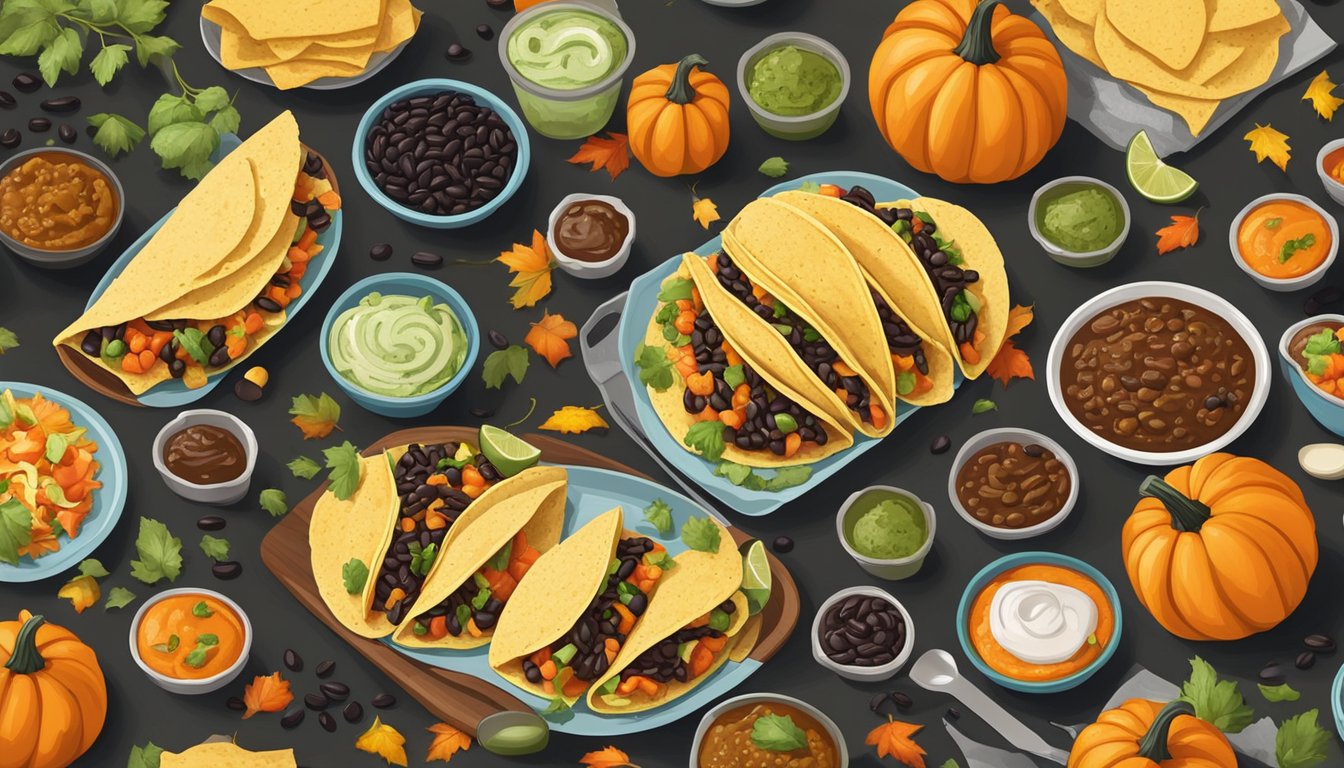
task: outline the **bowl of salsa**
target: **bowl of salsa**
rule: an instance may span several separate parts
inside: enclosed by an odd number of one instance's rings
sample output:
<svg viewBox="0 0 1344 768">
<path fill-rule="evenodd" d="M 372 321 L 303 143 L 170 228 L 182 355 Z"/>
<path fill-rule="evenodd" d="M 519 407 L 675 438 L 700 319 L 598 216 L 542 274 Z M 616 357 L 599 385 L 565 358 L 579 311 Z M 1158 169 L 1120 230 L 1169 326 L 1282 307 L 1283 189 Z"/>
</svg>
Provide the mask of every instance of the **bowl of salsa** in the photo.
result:
<svg viewBox="0 0 1344 768">
<path fill-rule="evenodd" d="M 1336 219 L 1311 199 L 1301 195 L 1282 193 L 1275 193 L 1254 199 L 1234 218 L 1229 230 L 1229 247 L 1238 266 L 1262 286 L 1270 290 L 1283 292 L 1303 289 L 1321 280 L 1335 259 L 1338 251 L 1339 231 Z"/>
<path fill-rule="evenodd" d="M 737 83 L 740 94 L 757 124 L 770 135 L 787 140 L 808 140 L 821 135 L 834 123 L 851 86 L 851 70 L 842 53 L 828 41 L 802 32 L 783 32 L 768 36 L 743 54 L 737 67 Z"/>
<path fill-rule="evenodd" d="M 786 768 L 843 768 L 850 763 L 843 735 L 833 720 L 814 706 L 795 698 L 773 693 L 753 693 L 726 699 L 706 712 L 696 730 L 689 761 L 689 768 L 736 768 L 743 765 L 767 765 Z"/>
<path fill-rule="evenodd" d="M 1120 250 L 1128 236 L 1131 218 L 1127 201 L 1118 189 L 1102 180 L 1085 176 L 1068 176 L 1051 181 L 1036 190 L 1029 205 L 1028 225 L 1031 235 L 1053 260 L 1061 264 L 1073 267 L 1093 267 L 1109 262 Z"/>
<path fill-rule="evenodd" d="M 161 429 L 153 444 L 153 463 L 167 486 L 182 498 L 202 504 L 223 505 L 235 503 L 247 493 L 259 450 L 255 434 L 246 423 L 229 413 L 211 409 L 195 409 L 182 412 Z"/>
<path fill-rule="evenodd" d="M 247 663 L 253 636 L 250 621 L 237 603 L 216 591 L 194 588 L 179 588 L 164 591 L 145 602 L 137 612 L 131 624 L 129 643 L 132 659 L 155 684 L 169 692 L 192 695 L 216 691 L 232 682 Z"/>
<path fill-rule="evenodd" d="M 1316 165 L 1317 172 L 1327 193 L 1338 203 L 1344 204 L 1344 139 L 1337 139 L 1326 143 L 1317 154 Z"/>
<path fill-rule="evenodd" d="M 1281 369 L 1299 399 L 1313 417 L 1324 427 L 1337 435 L 1344 437 L 1344 315 L 1326 314 L 1312 317 L 1294 324 L 1285 331 L 1278 343 Z"/>
<path fill-rule="evenodd" d="M 33 264 L 48 268 L 69 268 L 85 263 L 104 250 L 116 236 L 124 216 L 124 191 L 118 178 L 106 164 L 91 155 L 68 148 L 44 147 L 19 153 L 0 164 L 0 241 L 11 251 Z"/>
</svg>

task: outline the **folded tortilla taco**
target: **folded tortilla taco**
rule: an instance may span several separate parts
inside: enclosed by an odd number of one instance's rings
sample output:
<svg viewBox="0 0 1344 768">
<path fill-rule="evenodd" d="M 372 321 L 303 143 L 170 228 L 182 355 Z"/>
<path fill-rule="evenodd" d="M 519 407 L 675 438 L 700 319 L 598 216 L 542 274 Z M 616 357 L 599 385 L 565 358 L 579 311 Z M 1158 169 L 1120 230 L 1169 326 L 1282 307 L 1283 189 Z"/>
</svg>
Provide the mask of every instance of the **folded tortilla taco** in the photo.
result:
<svg viewBox="0 0 1344 768">
<path fill-rule="evenodd" d="M 180 203 L 160 228 L 83 314 L 52 341 L 66 362 L 135 397 L 175 377 L 191 388 L 203 386 L 209 375 L 220 373 L 244 360 L 285 325 L 287 305 L 303 292 L 308 261 L 321 250 L 316 237 L 328 227 L 340 202 L 320 157 L 302 147 L 294 116 L 287 110 L 223 158 Z"/>
<path fill-rule="evenodd" d="M 690 551 L 677 555 L 675 567 L 662 580 L 657 595 L 606 674 L 589 689 L 586 705 L 595 712 L 606 714 L 634 713 L 662 706 L 690 692 L 730 660 L 750 616 L 747 598 L 741 590 L 743 571 L 741 556 L 724 530 L 718 552 Z"/>
<path fill-rule="evenodd" d="M 867 436 L 884 437 L 895 425 L 896 376 L 880 318 L 863 273 L 848 252 L 819 222 L 791 207 L 766 197 L 747 204 L 723 231 L 724 250 L 734 263 L 726 272 L 721 261 L 716 269 L 718 281 L 788 339 L 795 352 L 795 365 L 803 367 L 824 383 L 831 396 L 846 406 L 852 425 Z"/>
<path fill-rule="evenodd" d="M 468 649 L 489 644 L 501 613 L 519 583 L 539 557 L 559 542 L 563 527 L 567 488 L 564 469 L 548 467 L 527 476 L 530 487 L 522 487 L 505 503 L 482 505 L 478 499 L 455 524 L 438 566 L 424 584 L 421 595 L 409 612 L 411 619 L 403 623 L 394 636 L 394 642 L 406 647 Z"/>
<path fill-rule="evenodd" d="M 653 540 L 622 529 L 622 509 L 618 507 L 600 515 L 539 558 L 518 585 L 499 618 L 488 656 L 490 665 L 506 680 L 530 693 L 572 706 L 593 683 L 604 676 L 655 598 L 666 565 L 667 551 Z"/>
<path fill-rule="evenodd" d="M 192 747 L 179 753 L 163 751 L 159 758 L 159 768 L 295 768 L 297 764 L 293 749 L 262 751 L 251 751 L 238 746 L 230 741 L 210 741 Z"/>
<path fill-rule="evenodd" d="M 713 460 L 722 459 L 750 467 L 779 467 L 816 462 L 853 444 L 848 413 L 819 380 L 796 364 L 796 354 L 785 337 L 721 287 L 703 258 L 688 252 L 679 269 L 662 284 L 659 307 L 651 319 L 637 361 L 655 411 L 674 438 L 687 449 Z"/>
<path fill-rule="evenodd" d="M 360 458 L 360 479 L 355 491 L 348 499 L 339 499 L 330 491 L 323 494 L 314 507 L 309 528 L 310 564 L 319 593 L 329 610 L 344 627 L 364 637 L 381 637 L 393 631 L 383 614 L 371 615 L 368 569 L 378 555 L 386 549 L 396 518 L 397 494 L 394 486 L 392 469 L 384 453 Z"/>
<path fill-rule="evenodd" d="M 913 323 L 907 308 L 912 303 L 922 301 L 922 294 L 909 290 L 891 291 L 892 286 L 883 286 L 870 270 L 862 269 L 880 320 L 896 375 L 896 398 L 916 406 L 936 405 L 948 401 L 954 393 L 956 364 L 944 343 L 940 326 L 934 326 L 931 330 Z M 830 196 L 794 190 L 775 195 L 773 199 L 799 209 L 819 222 L 839 241 L 862 268 L 865 260 L 857 260 L 856 254 L 864 250 L 888 251 L 886 258 L 895 257 L 901 246 L 891 241 L 891 229 L 874 215 L 866 215 L 852 205 Z"/>
</svg>

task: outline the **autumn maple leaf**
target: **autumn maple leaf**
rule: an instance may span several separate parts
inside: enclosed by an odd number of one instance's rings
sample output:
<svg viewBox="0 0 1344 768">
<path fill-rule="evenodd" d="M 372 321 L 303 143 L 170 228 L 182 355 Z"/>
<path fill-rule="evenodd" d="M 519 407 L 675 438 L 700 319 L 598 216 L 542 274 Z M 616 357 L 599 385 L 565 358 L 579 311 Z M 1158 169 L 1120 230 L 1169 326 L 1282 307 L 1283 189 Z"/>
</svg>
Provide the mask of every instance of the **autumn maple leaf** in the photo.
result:
<svg viewBox="0 0 1344 768">
<path fill-rule="evenodd" d="M 629 144 L 627 134 L 607 132 L 608 139 L 597 136 L 590 136 L 573 156 L 568 159 L 569 163 L 578 164 L 591 163 L 591 172 L 605 169 L 613 181 L 629 167 Z"/>
<path fill-rule="evenodd" d="M 1246 134 L 1243 138 L 1250 143 L 1250 150 L 1256 154 L 1258 164 L 1268 158 L 1284 172 L 1291 157 L 1291 150 L 1288 143 L 1288 136 L 1268 125 L 1261 126 L 1257 123 L 1255 128 Z"/>
<path fill-rule="evenodd" d="M 1014 378 L 1025 378 L 1034 379 L 1034 373 L 1029 356 L 1015 345 L 1011 340 L 1034 320 L 1033 307 L 1017 305 L 1010 309 L 1004 340 L 995 356 L 986 367 L 986 372 L 993 378 L 999 381 L 1006 387 Z"/>
<path fill-rule="evenodd" d="M 1198 210 L 1194 216 L 1176 215 L 1171 216 L 1171 224 L 1155 231 L 1158 238 L 1157 247 L 1158 254 L 1162 255 L 1177 249 L 1190 247 L 1198 241 L 1199 235 Z"/>
<path fill-rule="evenodd" d="M 696 196 L 693 200 L 692 215 L 694 220 L 701 225 L 703 229 L 708 229 L 710 224 L 721 219 L 718 213 L 716 204 L 709 198 L 704 198 Z"/>
<path fill-rule="evenodd" d="M 913 736 L 921 730 L 924 726 L 896 721 L 889 716 L 888 722 L 878 726 L 869 732 L 865 743 L 875 747 L 878 758 L 892 756 L 911 768 L 926 768 L 923 756 L 927 753 L 913 740 Z"/>
<path fill-rule="evenodd" d="M 390 765 L 407 766 L 407 758 L 404 746 L 405 738 L 392 726 L 383 723 L 377 716 L 374 723 L 362 734 L 356 740 L 355 747 L 360 750 L 380 756 Z"/>
<path fill-rule="evenodd" d="M 253 681 L 245 687 L 243 698 L 246 708 L 242 719 L 247 719 L 259 712 L 277 712 L 282 710 L 294 700 L 289 681 L 284 680 L 277 671 L 268 676 L 256 676 Z"/>
<path fill-rule="evenodd" d="M 93 577 L 88 575 L 79 575 L 71 579 L 58 590 L 58 597 L 69 600 L 77 613 L 81 613 L 87 608 L 97 602 L 101 596 L 101 590 L 99 585 Z"/>
<path fill-rule="evenodd" d="M 531 328 L 524 339 L 525 343 L 554 368 L 564 359 L 572 356 L 568 340 L 577 337 L 578 330 L 575 324 L 565 319 L 562 315 L 545 312 L 541 321 L 531 324 Z"/>
<path fill-rule="evenodd" d="M 1323 70 L 1311 81 L 1301 100 L 1310 101 L 1317 114 L 1328 121 L 1332 121 L 1333 115 L 1338 108 L 1344 104 L 1344 98 L 1334 97 L 1333 92 L 1337 86 L 1331 79 L 1327 71 Z"/>
<path fill-rule="evenodd" d="M 542 430 L 557 431 L 563 434 L 580 434 L 595 428 L 609 428 L 609 425 L 595 409 L 577 406 L 565 406 L 555 412 L 537 428 Z"/>
<path fill-rule="evenodd" d="M 630 762 L 629 756 L 623 751 L 613 746 L 608 746 L 600 750 L 587 753 L 580 759 L 579 763 L 590 768 L 638 768 L 640 767 Z"/>
<path fill-rule="evenodd" d="M 555 268 L 555 263 L 549 251 L 546 240 L 542 233 L 534 230 L 531 246 L 515 243 L 511 250 L 501 252 L 496 260 L 507 266 L 510 273 L 516 273 L 509 285 L 517 289 L 510 300 L 514 310 L 533 306 L 552 291 L 551 270 Z"/>
<path fill-rule="evenodd" d="M 426 762 L 435 761 L 449 762 L 458 751 L 468 751 L 472 743 L 471 737 L 446 723 L 438 723 L 426 729 L 435 735 L 425 758 Z"/>
<path fill-rule="evenodd" d="M 329 436 L 333 430 L 339 429 L 338 422 L 341 411 L 339 404 L 325 392 L 317 396 L 303 394 L 293 397 L 289 414 L 294 417 L 290 421 L 300 428 L 304 435 L 304 439 L 320 439 Z"/>
</svg>

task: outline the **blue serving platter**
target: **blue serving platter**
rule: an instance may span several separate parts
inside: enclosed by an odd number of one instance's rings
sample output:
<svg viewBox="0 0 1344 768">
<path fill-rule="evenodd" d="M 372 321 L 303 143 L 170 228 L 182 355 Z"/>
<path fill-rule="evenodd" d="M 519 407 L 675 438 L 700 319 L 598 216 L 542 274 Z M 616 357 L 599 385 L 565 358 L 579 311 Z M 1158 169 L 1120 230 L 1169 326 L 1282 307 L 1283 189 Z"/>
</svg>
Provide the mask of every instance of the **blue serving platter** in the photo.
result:
<svg viewBox="0 0 1344 768">
<path fill-rule="evenodd" d="M 127 495 L 128 483 L 125 453 L 115 433 L 106 421 L 86 403 L 54 389 L 21 382 L 0 381 L 0 393 L 9 388 L 16 397 L 30 397 L 38 393 L 69 410 L 74 424 L 87 429 L 89 437 L 99 445 L 94 456 L 101 466 L 95 477 L 104 485 L 96 491 L 93 507 L 83 522 L 75 539 L 61 539 L 61 549 L 36 559 L 23 556 L 16 565 L 0 563 L 0 582 L 14 583 L 41 580 L 58 574 L 76 565 L 91 554 L 111 533 L 123 511 Z"/>
<path fill-rule="evenodd" d="M 657 296 L 665 279 L 676 272 L 680 262 L 679 254 L 632 281 L 620 320 L 618 341 L 622 367 L 634 395 L 637 418 L 650 443 L 665 458 L 674 463 L 686 477 L 708 491 L 728 507 L 744 515 L 759 516 L 770 514 L 785 504 L 797 499 L 878 444 L 881 440 L 856 433 L 853 446 L 811 465 L 812 473 L 806 482 L 783 490 L 771 492 L 749 490 L 715 474 L 716 464 L 689 452 L 668 431 L 654 409 L 645 386 L 639 379 L 635 358 L 636 348 L 644 339 L 649 319 L 656 311 L 659 304 Z M 887 178 L 861 172 L 834 171 L 813 174 L 779 184 L 765 191 L 761 197 L 768 197 L 809 184 L 829 183 L 844 187 L 863 185 L 880 201 L 914 198 L 919 194 L 905 185 Z M 695 250 L 698 255 L 708 256 L 720 248 L 721 238 L 716 236 Z M 920 408 L 901 402 L 896 418 L 897 427 Z M 963 375 L 957 370 L 953 387 L 960 387 Z M 768 476 L 771 470 L 756 470 Z"/>
<path fill-rule="evenodd" d="M 342 235 L 344 211 L 339 209 L 332 218 L 331 226 L 316 239 L 323 248 L 311 261 L 303 279 L 304 292 L 286 307 L 286 324 L 312 299 L 334 263 Z M 159 408 L 178 408 L 197 401 L 214 389 L 230 372 L 232 368 L 208 375 L 205 386 L 193 389 L 188 387 L 179 379 L 169 379 L 135 398 L 141 405 Z M 103 294 L 114 279 L 120 275 L 130 262 L 147 244 L 172 214 L 170 210 L 129 247 L 112 265 L 92 293 L 86 305 L 86 311 Z M 240 145 L 241 141 L 236 135 L 227 134 L 222 138 L 220 147 L 213 158 L 216 162 Z"/>
<path fill-rule="evenodd" d="M 1335 727 L 1338 734 L 1344 740 L 1344 665 L 1341 665 L 1333 681 L 1331 692 L 1331 705 Z"/>
<path fill-rule="evenodd" d="M 618 735 L 643 731 L 664 726 L 691 714 L 740 685 L 763 664 L 751 658 L 725 664 L 689 693 L 661 708 L 625 715 L 600 715 L 589 710 L 581 699 L 569 712 L 559 715 L 544 715 L 550 700 L 523 691 L 508 683 L 491 668 L 488 662 L 488 646 L 466 651 L 433 649 L 405 648 L 385 639 L 387 644 L 403 655 L 431 666 L 466 674 L 495 685 L 524 702 L 545 717 L 552 731 L 589 736 Z M 564 465 L 568 475 L 568 495 L 563 536 L 567 537 L 598 516 L 617 506 L 624 509 L 624 527 L 664 545 L 673 557 L 688 548 L 675 536 L 661 536 L 643 517 L 642 511 L 655 499 L 662 499 L 672 508 L 673 531 L 678 531 L 690 516 L 707 516 L 707 511 L 679 493 L 654 482 L 616 471 L 582 466 Z"/>
</svg>

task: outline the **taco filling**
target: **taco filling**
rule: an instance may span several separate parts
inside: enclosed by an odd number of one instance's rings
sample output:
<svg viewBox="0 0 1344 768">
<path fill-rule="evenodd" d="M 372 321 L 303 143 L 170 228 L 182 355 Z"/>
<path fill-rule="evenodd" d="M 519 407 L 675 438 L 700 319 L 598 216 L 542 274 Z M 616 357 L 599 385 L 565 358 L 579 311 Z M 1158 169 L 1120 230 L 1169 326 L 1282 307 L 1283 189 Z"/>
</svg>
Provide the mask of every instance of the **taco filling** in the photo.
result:
<svg viewBox="0 0 1344 768">
<path fill-rule="evenodd" d="M 665 548 L 646 537 L 634 536 L 621 539 L 608 567 L 603 589 L 591 602 L 570 630 L 548 646 L 533 653 L 522 661 L 522 671 L 528 682 L 541 686 L 548 696 L 578 697 L 586 691 L 589 685 L 605 674 L 638 621 L 647 609 L 650 596 L 662 575 L 668 558 Z"/>
<path fill-rule="evenodd" d="M 860 186 L 853 186 L 848 191 L 823 189 L 823 193 L 834 192 L 836 196 L 876 216 L 895 231 L 911 248 L 938 296 L 943 316 L 951 331 L 961 358 L 972 366 L 980 361 L 980 347 L 986 336 L 977 328 L 982 300 L 967 288 L 981 280 L 978 271 L 963 268 L 962 253 L 955 241 L 945 239 L 938 233 L 936 221 L 926 212 L 905 207 L 878 208 L 871 192 Z"/>
<path fill-rule="evenodd" d="M 208 375 L 243 357 L 256 342 L 256 337 L 266 329 L 284 321 L 285 308 L 302 294 L 308 263 L 323 249 L 317 242 L 318 235 L 330 227 L 334 213 L 340 208 L 340 198 L 330 184 L 321 158 L 309 150 L 297 177 L 289 209 L 299 221 L 289 241 L 290 247 L 267 284 L 248 304 L 230 315 L 206 320 L 161 318 L 154 313 L 131 321 L 87 330 L 78 346 L 85 355 L 129 374 L 154 374 L 159 368 L 192 389 L 206 385 Z"/>
<path fill-rule="evenodd" d="M 857 372 L 839 358 L 837 351 L 819 332 L 782 303 L 752 283 L 751 279 L 735 265 L 726 252 L 719 252 L 710 257 L 709 264 L 721 286 L 778 331 L 788 342 L 805 366 L 863 422 L 879 429 L 884 428 L 887 414 L 879 403 L 873 402 L 869 388 Z"/>
<path fill-rule="evenodd" d="M 466 582 L 441 602 L 415 618 L 411 629 L 416 636 L 436 640 L 449 636 L 460 637 L 465 632 L 472 637 L 482 637 L 494 628 L 504 607 L 519 582 L 540 556 L 541 552 L 528 544 L 524 530 L 520 532 Z"/>
<path fill-rule="evenodd" d="M 400 625 L 417 598 L 452 525 L 467 507 L 489 487 L 500 480 L 501 476 L 485 457 L 463 443 L 448 443 L 427 445 L 411 444 L 394 466 L 394 481 L 398 499 L 398 517 L 391 541 L 378 567 L 371 610 L 385 613 L 390 624 Z"/>
<path fill-rule="evenodd" d="M 728 650 L 729 638 L 727 633 L 738 608 L 732 599 L 728 599 L 706 614 L 665 638 L 639 655 L 618 674 L 602 686 L 601 694 L 623 698 L 638 692 L 650 698 L 657 698 L 668 683 L 675 682 L 685 683 L 693 681 L 713 669 L 718 658 Z"/>
</svg>

